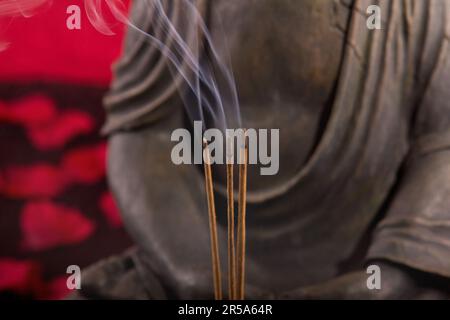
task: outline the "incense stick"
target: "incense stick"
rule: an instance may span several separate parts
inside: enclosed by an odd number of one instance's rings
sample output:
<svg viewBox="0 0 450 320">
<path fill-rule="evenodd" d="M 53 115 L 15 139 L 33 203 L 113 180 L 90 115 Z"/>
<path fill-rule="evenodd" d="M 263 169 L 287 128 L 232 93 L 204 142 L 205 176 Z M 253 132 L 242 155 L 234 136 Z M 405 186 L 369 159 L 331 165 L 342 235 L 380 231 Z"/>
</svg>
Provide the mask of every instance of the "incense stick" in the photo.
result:
<svg viewBox="0 0 450 320">
<path fill-rule="evenodd" d="M 246 242 L 246 203 L 247 181 L 248 153 L 248 146 L 246 140 L 243 149 L 241 146 L 240 153 L 241 160 L 239 166 L 239 183 L 238 224 L 237 247 L 237 276 L 236 299 L 241 300 L 245 299 L 245 264 Z"/>
<path fill-rule="evenodd" d="M 234 218 L 235 220 L 234 207 L 234 197 L 233 174 L 233 163 L 227 163 L 227 199 L 228 201 L 227 206 L 228 228 L 228 280 L 229 300 L 233 300 L 237 298 L 235 296 L 236 290 L 236 272 L 235 241 Z"/>
<path fill-rule="evenodd" d="M 222 288 L 221 277 L 220 262 L 217 230 L 215 205 L 212 175 L 210 155 L 208 145 L 206 140 L 204 140 L 204 163 L 205 179 L 207 199 L 209 216 L 210 238 L 211 242 L 211 247 L 212 265 L 213 271 L 214 291 L 216 300 L 222 300 Z"/>
</svg>

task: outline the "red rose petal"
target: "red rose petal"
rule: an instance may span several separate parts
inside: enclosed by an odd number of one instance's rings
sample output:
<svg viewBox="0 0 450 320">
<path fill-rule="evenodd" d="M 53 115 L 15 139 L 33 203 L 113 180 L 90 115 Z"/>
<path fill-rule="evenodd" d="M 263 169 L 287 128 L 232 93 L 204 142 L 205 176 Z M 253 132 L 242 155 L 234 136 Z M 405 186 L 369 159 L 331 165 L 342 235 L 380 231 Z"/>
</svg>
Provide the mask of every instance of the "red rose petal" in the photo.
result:
<svg viewBox="0 0 450 320">
<path fill-rule="evenodd" d="M 122 226 L 122 221 L 120 213 L 117 207 L 114 199 L 111 193 L 109 192 L 105 192 L 100 198 L 99 202 L 99 206 L 101 209 L 109 224 L 114 227 L 118 227 Z"/>
<path fill-rule="evenodd" d="M 59 168 L 50 165 L 42 164 L 26 167 L 10 167 L 1 172 L 0 179 L 0 192 L 10 197 L 15 198 L 46 197 L 52 197 L 57 195 L 63 191 L 67 184 L 67 180 Z"/>
<path fill-rule="evenodd" d="M 24 248 L 32 250 L 44 250 L 59 246 L 77 243 L 87 239 L 93 232 L 95 228 L 94 224 L 82 215 L 78 210 L 46 201 L 25 204 L 22 212 L 20 221 L 24 239 Z"/>
<path fill-rule="evenodd" d="M 57 112 L 53 101 L 46 97 L 39 95 L 30 96 L 8 105 L 6 104 L 0 104 L 0 120 L 22 125 L 26 127 L 33 127 L 42 125 L 51 121 L 56 117 Z"/>
<path fill-rule="evenodd" d="M 47 287 L 44 294 L 39 294 L 39 298 L 43 300 L 60 300 L 65 298 L 71 291 L 67 286 L 67 282 L 68 276 L 66 275 L 55 278 L 48 283 L 47 282 Z"/>
<path fill-rule="evenodd" d="M 91 147 L 85 147 L 74 150 L 68 153 L 63 157 L 62 164 L 63 169 L 74 182 L 85 183 L 91 184 L 97 182 L 105 176 L 106 166 L 106 144 L 100 144 L 102 145 Z"/>
<path fill-rule="evenodd" d="M 90 133 L 94 128 L 94 121 L 88 114 L 78 111 L 67 111 L 54 119 L 53 121 L 45 125 L 32 127 L 28 129 L 28 135 L 34 146 L 40 150 L 47 150 L 57 148 L 63 146 L 72 139 L 80 135 Z"/>
<path fill-rule="evenodd" d="M 4 103 L 0 104 L 0 121 L 4 121 L 22 125 L 27 128 L 29 137 L 34 145 L 41 150 L 47 150 L 63 146 L 74 137 L 92 132 L 94 128 L 94 121 L 90 115 L 84 112 L 74 110 L 58 113 L 53 101 L 46 97 L 39 95 L 35 95 L 23 99 L 8 105 Z"/>
<path fill-rule="evenodd" d="M 14 259 L 4 258 L 0 260 L 0 291 L 8 291 L 23 295 L 30 295 L 43 289 L 43 285 L 42 280 L 41 281 L 40 267 L 36 262 L 30 261 L 19 261 Z"/>
</svg>

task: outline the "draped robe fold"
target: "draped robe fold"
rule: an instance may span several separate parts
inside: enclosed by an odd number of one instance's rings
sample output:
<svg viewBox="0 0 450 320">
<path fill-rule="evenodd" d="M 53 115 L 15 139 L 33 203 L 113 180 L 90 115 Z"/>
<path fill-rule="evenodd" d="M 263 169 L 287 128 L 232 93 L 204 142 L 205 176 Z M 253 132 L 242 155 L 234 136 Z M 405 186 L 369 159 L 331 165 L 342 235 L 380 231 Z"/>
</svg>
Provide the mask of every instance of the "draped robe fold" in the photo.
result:
<svg viewBox="0 0 450 320">
<path fill-rule="evenodd" d="M 249 194 L 248 214 L 257 216 L 248 227 L 248 283 L 266 292 L 278 293 L 331 278 L 352 268 L 350 261 L 362 251 L 364 256 L 356 264 L 376 259 L 386 259 L 427 272 L 450 277 L 450 91 L 447 87 L 450 82 L 449 20 L 450 4 L 446 0 L 422 1 L 356 0 L 353 5 L 343 61 L 329 118 L 312 154 L 298 172 L 284 182 Z M 107 118 L 103 133 L 113 135 L 123 131 L 154 125 L 182 106 L 177 99 L 177 88 L 184 86 L 180 76 L 173 76 L 165 58 L 140 35 L 129 31 L 123 56 L 116 66 L 116 79 L 105 101 Z M 169 6 L 168 11 L 173 22 L 189 41 L 197 31 L 185 22 L 174 1 Z M 366 8 L 374 4 L 381 6 L 382 30 L 368 30 Z M 132 18 L 144 29 L 160 32 L 144 10 L 136 3 Z M 199 11 L 206 15 L 207 7 L 204 1 L 198 1 Z M 369 239 L 366 249 L 363 239 Z M 177 232 L 174 227 L 166 232 Z M 158 228 L 169 228 L 162 224 Z"/>
</svg>

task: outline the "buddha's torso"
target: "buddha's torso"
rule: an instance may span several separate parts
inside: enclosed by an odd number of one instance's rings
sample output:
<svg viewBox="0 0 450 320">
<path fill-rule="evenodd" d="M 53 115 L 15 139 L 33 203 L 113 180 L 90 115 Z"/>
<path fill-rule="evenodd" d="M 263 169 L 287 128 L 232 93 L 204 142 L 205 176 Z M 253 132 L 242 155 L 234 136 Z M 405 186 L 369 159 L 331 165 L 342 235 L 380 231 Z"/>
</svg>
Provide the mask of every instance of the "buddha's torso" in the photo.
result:
<svg viewBox="0 0 450 320">
<path fill-rule="evenodd" d="M 245 1 L 235 0 L 213 1 L 211 6 L 210 27 L 213 40 L 219 54 L 226 60 L 229 53 L 239 96 L 243 126 L 249 128 L 280 129 L 280 170 L 276 176 L 261 176 L 259 168 L 255 166 L 250 167 L 249 190 L 261 190 L 284 182 L 297 172 L 307 159 L 321 134 L 340 68 L 345 35 L 348 9 L 336 1 L 308 0 L 303 1 L 293 0 L 251 0 Z M 224 179 L 223 173 L 218 175 Z"/>
<path fill-rule="evenodd" d="M 353 0 L 218 0 L 209 2 L 212 13 L 207 21 L 218 53 L 227 61 L 230 55 L 240 101 L 243 125 L 248 128 L 280 128 L 280 170 L 277 176 L 261 176 L 257 167 L 251 167 L 249 178 L 249 194 L 263 194 L 269 189 L 277 190 L 262 201 L 247 201 L 247 284 L 272 292 L 282 292 L 299 286 L 316 283 L 348 270 L 363 259 L 364 240 L 376 216 L 381 213 L 396 180 L 398 171 L 407 151 L 407 121 L 410 117 L 406 108 L 399 108 L 404 89 L 399 79 L 403 75 L 387 60 L 380 64 L 384 52 L 395 38 L 388 38 L 386 32 L 371 33 L 365 29 L 366 23 L 358 10 L 353 12 L 344 64 L 341 69 L 350 11 L 346 4 Z M 210 256 L 207 244 L 208 224 L 206 210 L 196 210 L 205 199 L 188 187 L 177 189 L 180 207 L 163 204 L 168 190 L 161 186 L 154 187 L 152 177 L 167 177 L 167 187 L 183 181 L 173 167 L 162 165 L 148 170 L 148 161 L 143 164 L 141 149 L 148 150 L 145 154 L 157 160 L 159 146 L 149 145 L 155 138 L 153 132 L 143 130 L 136 139 L 124 137 L 137 150 L 135 162 L 148 179 L 141 178 L 141 171 L 135 180 L 126 175 L 120 176 L 133 187 L 139 182 L 147 200 L 136 209 L 134 195 L 121 180 L 119 184 L 124 200 L 129 197 L 130 213 L 124 215 L 139 244 L 144 246 L 163 278 L 173 284 L 174 290 L 193 290 L 192 297 L 202 287 L 211 291 Z M 215 196 L 222 253 L 226 250 L 226 200 L 223 194 Z M 155 110 L 150 106 L 153 97 L 142 96 L 138 104 L 127 107 L 142 108 L 140 115 Z M 126 60 L 122 71 L 127 75 L 132 66 L 146 74 L 150 71 L 131 58 Z M 118 136 L 119 147 L 116 151 L 118 172 L 122 170 L 122 145 Z M 225 185 L 225 180 L 218 169 L 215 181 Z M 145 50 L 138 52 L 132 58 L 148 56 Z M 125 156 L 127 165 L 133 157 Z M 174 241 L 174 235 L 179 236 L 182 241 Z M 184 207 L 184 201 L 193 205 Z M 187 175 L 192 172 L 183 167 Z"/>
<path fill-rule="evenodd" d="M 315 244 L 306 244 L 305 238 L 316 239 L 315 232 L 321 230 L 320 226 L 308 220 L 310 215 L 320 211 L 321 201 L 317 202 L 307 210 L 300 204 L 306 195 L 293 191 L 287 196 L 283 193 L 266 202 L 252 201 L 253 195 L 269 193 L 287 183 L 302 170 L 322 136 L 331 109 L 340 72 L 349 15 L 349 9 L 340 2 L 329 0 L 247 0 L 214 1 L 210 26 L 213 39 L 220 54 L 226 55 L 228 49 L 239 96 L 243 126 L 247 128 L 280 129 L 279 161 L 279 173 L 274 176 L 261 176 L 259 166 L 250 166 L 248 181 L 249 187 L 247 211 L 249 259 L 248 270 L 251 275 L 258 274 L 261 278 L 248 280 L 259 284 L 264 277 L 271 277 L 271 286 L 288 287 L 284 277 L 274 276 L 278 267 L 282 264 L 284 274 L 298 282 L 316 278 L 317 268 L 305 268 L 305 260 L 310 260 L 316 251 Z M 226 204 L 223 191 L 217 208 L 222 227 L 226 227 Z M 217 166 L 215 173 L 222 190 L 226 183 L 226 177 L 223 166 Z M 222 41 L 221 27 L 226 35 L 227 41 Z M 270 252 L 271 258 L 266 259 L 263 253 Z M 316 178 L 326 180 L 328 176 L 324 175 Z M 221 17 L 221 21 L 214 19 L 215 15 Z M 327 265 L 326 273 L 333 269 Z M 315 260 L 311 265 L 321 265 Z M 304 270 L 305 274 L 299 274 L 299 269 Z M 270 233 L 279 235 L 271 238 Z"/>
</svg>

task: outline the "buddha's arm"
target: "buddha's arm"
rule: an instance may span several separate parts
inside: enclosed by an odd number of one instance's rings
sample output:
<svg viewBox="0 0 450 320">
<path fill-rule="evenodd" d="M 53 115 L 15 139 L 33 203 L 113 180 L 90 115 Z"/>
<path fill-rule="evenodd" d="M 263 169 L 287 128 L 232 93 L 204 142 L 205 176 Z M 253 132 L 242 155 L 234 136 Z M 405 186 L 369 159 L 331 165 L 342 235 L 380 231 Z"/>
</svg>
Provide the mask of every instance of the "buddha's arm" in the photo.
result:
<svg viewBox="0 0 450 320">
<path fill-rule="evenodd" d="M 442 278 L 414 270 L 401 265 L 382 260 L 371 261 L 371 264 L 375 264 L 380 267 L 381 273 L 381 290 L 369 290 L 367 284 L 368 277 L 370 276 L 365 270 L 352 272 L 335 278 L 324 283 L 297 289 L 286 294 L 281 298 L 288 299 L 309 299 L 313 300 L 322 299 L 341 299 L 345 300 L 354 299 L 373 300 L 378 299 L 382 300 L 393 299 L 448 299 L 450 294 L 442 289 L 449 285 L 448 281 L 444 282 Z M 423 283 L 429 284 L 429 287 L 422 287 Z"/>
<path fill-rule="evenodd" d="M 176 166 L 171 160 L 171 150 L 174 143 L 170 141 L 172 130 L 182 126 L 182 120 L 172 114 L 168 119 L 162 120 L 158 123 L 139 130 L 113 134 L 109 140 L 108 173 L 109 181 L 122 213 L 126 227 L 140 249 L 146 268 L 155 274 L 166 287 L 170 288 L 172 297 L 194 298 L 207 297 L 213 292 L 212 287 L 211 261 L 209 251 L 209 235 L 207 219 L 203 219 L 207 214 L 204 180 L 200 170 L 193 165 L 184 165 Z"/>
<path fill-rule="evenodd" d="M 367 258 L 367 263 L 381 266 L 381 290 L 368 290 L 366 283 L 369 275 L 363 270 L 342 276 L 325 283 L 291 292 L 288 296 L 298 298 L 376 298 L 386 299 L 393 298 L 450 298 L 450 286 L 450 91 L 447 86 L 450 81 L 450 48 L 448 38 L 444 38 L 439 57 L 436 62 L 432 76 L 421 104 L 418 109 L 411 128 L 411 149 L 388 207 L 386 216 L 376 228 Z"/>
<path fill-rule="evenodd" d="M 438 59 L 424 97 L 415 117 L 411 133 L 413 137 L 410 154 L 401 176 L 397 190 L 386 217 L 377 228 L 368 258 L 381 258 L 405 265 L 425 273 L 438 275 L 443 277 L 441 282 L 449 285 L 450 280 L 450 93 L 448 86 L 450 79 L 450 50 L 448 38 L 444 38 Z"/>
</svg>

